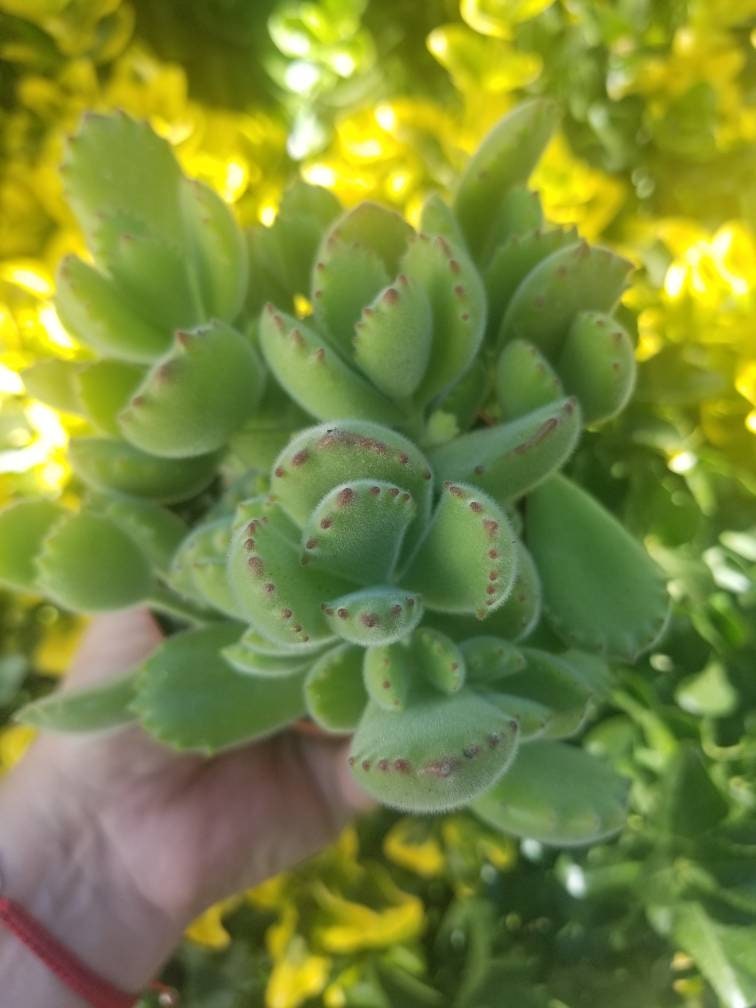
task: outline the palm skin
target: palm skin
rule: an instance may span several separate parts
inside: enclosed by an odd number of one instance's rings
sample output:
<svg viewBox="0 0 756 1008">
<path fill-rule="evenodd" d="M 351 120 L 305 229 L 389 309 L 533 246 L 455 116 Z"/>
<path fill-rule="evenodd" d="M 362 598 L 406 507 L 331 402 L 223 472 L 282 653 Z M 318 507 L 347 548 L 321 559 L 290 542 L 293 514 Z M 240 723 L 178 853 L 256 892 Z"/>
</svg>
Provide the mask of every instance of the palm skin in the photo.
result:
<svg viewBox="0 0 756 1008">
<path fill-rule="evenodd" d="M 139 727 L 131 726 L 90 736 L 44 734 L 0 789 L 0 811 L 10 808 L 10 864 L 19 863 L 16 877 L 25 875 L 18 853 L 29 834 L 45 837 L 45 850 L 65 852 L 59 861 L 77 865 L 76 878 L 106 879 L 108 898 L 132 930 L 154 935 L 153 946 L 172 945 L 191 918 L 215 901 L 286 869 L 334 839 L 364 800 L 348 774 L 344 742 L 288 732 L 210 759 L 171 752 L 147 736 Z M 65 682 L 65 689 L 100 683 L 140 663 L 161 640 L 161 632 L 147 610 L 135 609 L 97 617 L 90 626 Z"/>
</svg>

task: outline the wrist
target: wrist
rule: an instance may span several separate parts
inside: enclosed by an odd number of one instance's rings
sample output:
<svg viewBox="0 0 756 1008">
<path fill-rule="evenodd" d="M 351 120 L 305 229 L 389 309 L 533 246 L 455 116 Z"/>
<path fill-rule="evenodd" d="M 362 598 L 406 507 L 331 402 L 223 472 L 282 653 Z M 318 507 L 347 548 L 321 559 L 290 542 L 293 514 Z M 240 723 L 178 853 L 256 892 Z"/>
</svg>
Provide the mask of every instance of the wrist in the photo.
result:
<svg viewBox="0 0 756 1008">
<path fill-rule="evenodd" d="M 183 924 L 169 919 L 148 901 L 116 861 L 108 841 L 95 820 L 77 814 L 77 809 L 55 794 L 44 774 L 26 761 L 0 783 L 0 881 L 3 895 L 16 901 L 87 966 L 122 991 L 140 992 L 158 971 L 180 937 Z M 73 994 L 69 999 L 59 983 L 28 955 L 20 951 L 17 941 L 10 935 L 0 933 L 0 975 L 4 991 L 18 986 L 17 1003 L 31 1006 L 55 1004 L 56 1008 L 78 1008 L 80 1003 Z M 30 986 L 40 992 L 36 1001 L 29 995 Z"/>
</svg>

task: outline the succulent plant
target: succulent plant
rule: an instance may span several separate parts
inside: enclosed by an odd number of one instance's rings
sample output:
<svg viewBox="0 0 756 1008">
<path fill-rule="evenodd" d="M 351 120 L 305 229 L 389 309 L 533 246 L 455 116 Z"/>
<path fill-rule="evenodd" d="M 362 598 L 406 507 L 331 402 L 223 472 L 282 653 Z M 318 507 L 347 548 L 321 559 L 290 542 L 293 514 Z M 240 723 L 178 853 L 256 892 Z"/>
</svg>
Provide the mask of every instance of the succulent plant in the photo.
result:
<svg viewBox="0 0 756 1008">
<path fill-rule="evenodd" d="M 589 842 L 621 827 L 625 785 L 600 762 L 568 742 L 612 685 L 611 662 L 632 662 L 662 635 L 668 610 L 664 580 L 645 552 L 609 513 L 563 473 L 585 425 L 595 426 L 619 413 L 632 392 L 635 370 L 632 338 L 614 315 L 631 265 L 609 250 L 586 245 L 572 230 L 548 227 L 527 181 L 555 125 L 556 109 L 535 99 L 516 109 L 489 134 L 460 180 L 451 206 L 436 194 L 427 199 L 418 232 L 394 212 L 368 202 L 342 213 L 328 193 L 298 183 L 287 195 L 275 224 L 243 236 L 218 197 L 182 177 L 166 144 L 126 117 L 89 119 L 72 143 L 65 171 L 69 197 L 89 242 L 95 266 L 73 259 L 61 266 L 57 306 L 66 325 L 97 357 L 90 363 L 40 365 L 28 379 L 37 394 L 79 410 L 100 434 L 73 441 L 71 462 L 90 494 L 77 514 L 51 501 L 21 501 L 0 514 L 0 578 L 17 589 L 45 593 L 62 605 L 90 612 L 148 600 L 194 625 L 168 638 L 143 666 L 107 688 L 41 700 L 21 713 L 27 721 L 62 730 L 102 729 L 135 719 L 165 744 L 208 754 L 263 736 L 307 716 L 325 731 L 353 735 L 349 765 L 368 792 L 395 808 L 431 812 L 466 805 L 501 829 L 555 843 Z M 182 500 L 191 504 L 192 528 L 180 518 Z"/>
</svg>

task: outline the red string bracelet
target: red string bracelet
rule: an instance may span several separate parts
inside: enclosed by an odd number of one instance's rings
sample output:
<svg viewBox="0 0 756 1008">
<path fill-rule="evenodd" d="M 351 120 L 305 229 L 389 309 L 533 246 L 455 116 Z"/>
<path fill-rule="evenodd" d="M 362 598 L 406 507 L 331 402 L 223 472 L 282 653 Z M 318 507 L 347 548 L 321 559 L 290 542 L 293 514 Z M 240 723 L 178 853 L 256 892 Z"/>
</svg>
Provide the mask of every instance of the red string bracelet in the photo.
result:
<svg viewBox="0 0 756 1008">
<path fill-rule="evenodd" d="M 69 989 L 93 1008 L 135 1008 L 140 996 L 124 993 L 96 974 L 68 950 L 22 907 L 10 899 L 0 897 L 0 922 L 12 933 Z M 163 1008 L 173 1008 L 179 1004 L 177 992 L 156 981 L 150 987 L 150 991 L 158 996 L 158 1004 Z"/>
</svg>

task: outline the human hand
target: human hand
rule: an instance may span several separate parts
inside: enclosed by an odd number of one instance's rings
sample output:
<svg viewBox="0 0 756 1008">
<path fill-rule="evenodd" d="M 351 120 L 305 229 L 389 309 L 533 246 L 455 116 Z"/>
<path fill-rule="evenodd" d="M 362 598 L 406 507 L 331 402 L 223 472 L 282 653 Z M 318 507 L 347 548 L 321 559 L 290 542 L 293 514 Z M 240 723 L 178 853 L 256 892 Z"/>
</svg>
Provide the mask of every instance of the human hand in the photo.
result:
<svg viewBox="0 0 756 1008">
<path fill-rule="evenodd" d="M 192 918 L 211 903 L 287 868 L 331 841 L 365 801 L 348 774 L 344 742 L 287 732 L 211 759 L 173 753 L 147 736 L 137 725 L 89 736 L 44 734 L 0 788 L 0 864 L 7 893 L 20 901 L 68 945 L 76 934 L 75 950 L 87 964 L 124 989 L 138 989 L 152 976 Z M 146 610 L 135 609 L 97 617 L 88 629 L 64 688 L 91 686 L 136 665 L 161 641 L 159 628 Z M 0 974 L 3 978 L 3 948 L 0 943 Z M 26 990 L 23 1004 L 33 1007 Z M 75 999 L 54 1004 L 76 1005 Z"/>
</svg>

